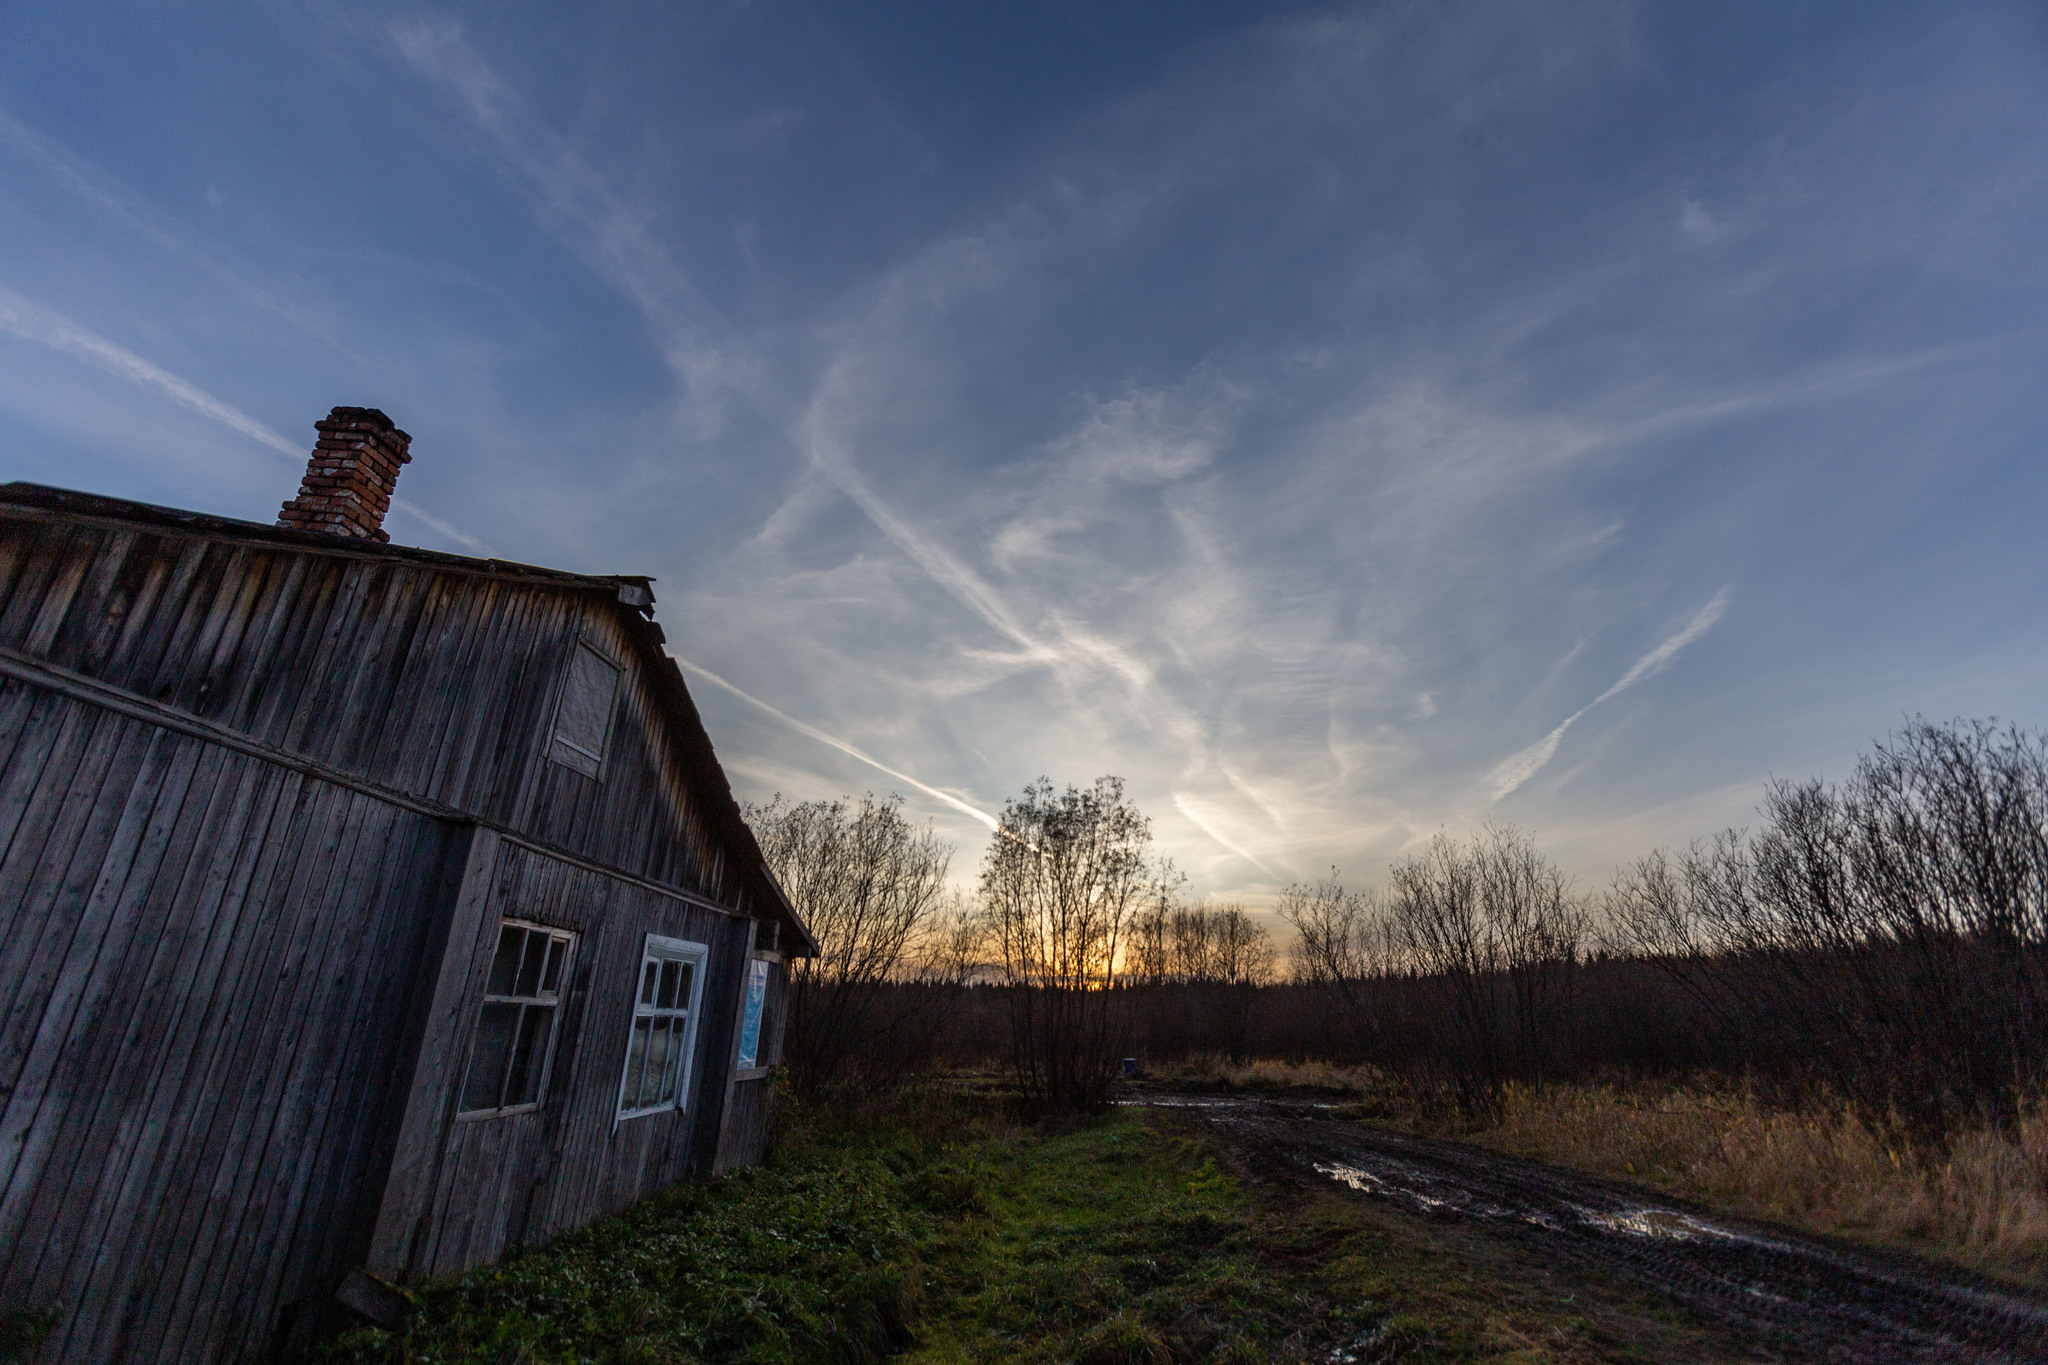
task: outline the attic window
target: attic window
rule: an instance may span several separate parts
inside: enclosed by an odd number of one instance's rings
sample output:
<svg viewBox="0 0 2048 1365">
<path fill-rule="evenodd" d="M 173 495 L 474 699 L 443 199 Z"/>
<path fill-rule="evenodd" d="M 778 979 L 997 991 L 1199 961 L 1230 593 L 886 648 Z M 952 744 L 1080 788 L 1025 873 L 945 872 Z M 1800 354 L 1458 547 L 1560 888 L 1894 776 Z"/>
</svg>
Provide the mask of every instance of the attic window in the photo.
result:
<svg viewBox="0 0 2048 1365">
<path fill-rule="evenodd" d="M 600 775 L 606 752 L 620 668 L 580 640 L 573 654 L 557 714 L 550 749 L 551 759 L 594 779 Z"/>
</svg>

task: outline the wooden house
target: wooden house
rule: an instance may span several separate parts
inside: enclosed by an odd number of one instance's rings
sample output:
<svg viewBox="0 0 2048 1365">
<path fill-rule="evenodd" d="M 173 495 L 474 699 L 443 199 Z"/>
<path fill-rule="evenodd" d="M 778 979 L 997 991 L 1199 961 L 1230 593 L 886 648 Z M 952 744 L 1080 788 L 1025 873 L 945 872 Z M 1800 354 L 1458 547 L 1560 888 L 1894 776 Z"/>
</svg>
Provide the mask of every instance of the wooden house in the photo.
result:
<svg viewBox="0 0 2048 1365">
<path fill-rule="evenodd" d="M 744 823 L 639 578 L 590 576 L 388 545 L 380 523 L 410 439 L 375 409 L 335 408 L 297 496 L 273 527 L 18 483 L 0 487 L 0 1310 L 62 1314 L 31 1360 L 56 1362 L 252 1360 L 347 1318 L 388 1312 L 392 1283 L 464 1270 L 614 1211 L 654 1189 L 755 1160 L 763 1149 L 784 989 L 782 955 L 815 951 Z"/>
</svg>

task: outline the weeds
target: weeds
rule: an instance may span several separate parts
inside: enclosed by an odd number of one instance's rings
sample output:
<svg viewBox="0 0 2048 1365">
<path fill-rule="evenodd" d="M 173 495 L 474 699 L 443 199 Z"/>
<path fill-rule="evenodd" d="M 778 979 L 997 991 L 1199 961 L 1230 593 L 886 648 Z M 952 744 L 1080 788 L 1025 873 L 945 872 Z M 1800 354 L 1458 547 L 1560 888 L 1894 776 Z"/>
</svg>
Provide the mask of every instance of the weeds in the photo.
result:
<svg viewBox="0 0 2048 1365">
<path fill-rule="evenodd" d="M 902 1180 L 887 1148 L 849 1154 L 816 1154 L 655 1196 L 625 1213 L 458 1279 L 417 1287 L 414 1307 L 398 1330 L 354 1332 L 322 1348 L 326 1360 L 365 1362 L 550 1362 L 875 1361 L 908 1344 L 918 1285 L 910 1254 L 924 1231 L 899 1194 Z"/>
<path fill-rule="evenodd" d="M 1275 1059 L 1258 1059 L 1240 1062 L 1215 1054 L 1192 1056 L 1161 1071 L 1166 1078 L 1219 1082 L 1233 1089 L 1314 1091 L 1343 1094 L 1377 1093 L 1389 1083 L 1370 1066 L 1345 1066 L 1325 1061 L 1294 1061 Z"/>
<path fill-rule="evenodd" d="M 937 1092 L 890 1115 L 880 1106 L 851 1132 L 802 1110 L 770 1164 L 646 1200 L 627 1213 L 452 1281 L 416 1286 L 410 1316 L 395 1331 L 361 1330 L 319 1348 L 327 1361 L 408 1365 L 726 1362 L 866 1362 L 896 1355 L 927 1362 L 1302 1359 L 1294 1344 L 1322 1328 L 1320 1307 L 1304 1315 L 1298 1284 L 1261 1267 L 1258 1237 L 1241 1188 L 1193 1142 L 1159 1133 L 1128 1112 L 1060 1128 L 1019 1129 L 985 1101 Z"/>
<path fill-rule="evenodd" d="M 14 1360 L 23 1358 L 46 1338 L 62 1320 L 62 1313 L 54 1309 L 40 1310 L 14 1308 L 0 1311 L 0 1360 Z"/>
</svg>

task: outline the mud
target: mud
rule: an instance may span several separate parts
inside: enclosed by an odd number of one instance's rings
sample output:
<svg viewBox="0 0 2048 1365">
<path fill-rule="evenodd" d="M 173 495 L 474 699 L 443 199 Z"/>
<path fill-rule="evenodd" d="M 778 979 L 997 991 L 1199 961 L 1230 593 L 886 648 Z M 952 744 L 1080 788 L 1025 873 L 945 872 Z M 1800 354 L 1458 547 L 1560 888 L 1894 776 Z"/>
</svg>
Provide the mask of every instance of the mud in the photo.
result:
<svg viewBox="0 0 2048 1365">
<path fill-rule="evenodd" d="M 1430 1218 L 1475 1222 L 1551 1255 L 1649 1286 L 1710 1320 L 1751 1331 L 1799 1356 L 1842 1361 L 2048 1362 L 2048 1304 L 1953 1268 L 1733 1218 L 1549 1165 L 1328 1117 L 1327 1106 L 1283 1100 L 1139 1093 L 1132 1102 L 1175 1110 L 1216 1131 L 1254 1167 L 1299 1182 L 1325 1182 Z"/>
</svg>

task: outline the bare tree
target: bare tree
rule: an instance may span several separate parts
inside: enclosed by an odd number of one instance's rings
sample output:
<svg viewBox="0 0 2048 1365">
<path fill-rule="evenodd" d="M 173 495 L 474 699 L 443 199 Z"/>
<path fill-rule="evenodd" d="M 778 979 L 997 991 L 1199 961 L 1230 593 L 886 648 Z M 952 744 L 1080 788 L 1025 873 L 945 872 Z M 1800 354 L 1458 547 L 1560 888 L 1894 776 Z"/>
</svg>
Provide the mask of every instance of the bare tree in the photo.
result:
<svg viewBox="0 0 2048 1365">
<path fill-rule="evenodd" d="M 1149 892 L 1156 900 L 1159 880 L 1148 868 L 1149 823 L 1125 795 L 1120 778 L 1102 777 L 1088 788 L 1057 791 L 1043 778 L 1008 803 L 982 864 L 981 898 L 1010 988 L 1012 1068 L 1028 1102 L 1051 1111 L 1072 1112 L 1105 1104 L 1121 1050 L 1119 977 L 1122 947 Z"/>
<path fill-rule="evenodd" d="M 1127 985 L 1160 985 L 1169 982 L 1174 972 L 1174 922 L 1183 909 L 1184 878 L 1169 860 L 1160 860 L 1128 928 L 1121 976 Z"/>
<path fill-rule="evenodd" d="M 991 976 L 995 968 L 987 959 L 990 932 L 987 920 L 970 896 L 956 890 L 950 892 L 942 908 L 927 917 L 924 930 L 910 951 L 906 978 L 923 986 L 961 988 Z"/>
<path fill-rule="evenodd" d="M 1266 930 L 1246 914 L 1241 904 L 1233 902 L 1200 911 L 1207 923 L 1204 985 L 1199 989 L 1215 1034 L 1232 1060 L 1244 1061 L 1250 1050 L 1250 1036 L 1262 986 L 1273 980 L 1275 953 Z"/>
<path fill-rule="evenodd" d="M 1203 905 L 1183 905 L 1176 907 L 1170 922 L 1170 976 L 1181 985 L 1214 980 L 1213 960 L 1215 949 L 1212 918 Z"/>
<path fill-rule="evenodd" d="M 1393 864 L 1390 875 L 1399 945 L 1419 974 L 1437 985 L 1443 997 L 1450 1044 L 1445 1053 L 1462 1106 L 1484 1112 L 1496 1102 L 1501 1084 L 1510 1079 L 1539 1080 L 1551 1069 L 1571 1031 L 1572 990 L 1580 951 L 1589 934 L 1590 916 L 1563 873 L 1545 858 L 1526 835 L 1508 825 L 1490 825 L 1464 843 L 1439 832 L 1425 851 Z"/>
<path fill-rule="evenodd" d="M 1618 875 L 1607 901 L 1620 940 L 1669 971 L 1730 1030 L 1746 1037 L 1750 1056 L 1807 1085 L 1827 1085 L 1849 1095 L 1871 1123 L 1938 1149 L 1961 1123 L 1984 1116 L 2009 1123 L 2048 1074 L 2048 738 L 1983 722 L 1915 723 L 1860 762 L 1840 788 L 1815 781 L 1773 783 L 1762 806 L 1765 824 L 1751 835 L 1728 831 L 1677 859 L 1655 854 Z"/>
<path fill-rule="evenodd" d="M 792 961 L 789 1020 L 784 1055 L 796 1085 L 819 1090 L 841 1082 L 889 1080 L 915 1064 L 934 1022 L 932 1002 L 893 988 L 918 962 L 919 954 L 950 904 L 946 880 L 952 851 L 928 828 L 913 827 L 901 814 L 901 797 L 879 800 L 869 793 L 858 800 L 791 802 L 780 796 L 745 811 L 768 863 L 820 945 L 819 956 Z"/>
<path fill-rule="evenodd" d="M 1209 965 L 1213 979 L 1233 986 L 1256 987 L 1270 984 L 1275 976 L 1276 953 L 1267 930 L 1248 915 L 1240 903 L 1228 902 L 1208 912 L 1211 921 Z"/>
<path fill-rule="evenodd" d="M 1399 955 L 1391 918 L 1377 899 L 1345 890 L 1336 868 L 1329 877 L 1312 884 L 1292 884 L 1282 892 L 1275 909 L 1279 917 L 1296 931 L 1291 951 L 1293 981 L 1325 992 L 1341 1017 L 1353 1049 L 1370 1051 L 1382 1032 L 1370 995 L 1369 983 L 1393 975 Z"/>
</svg>

